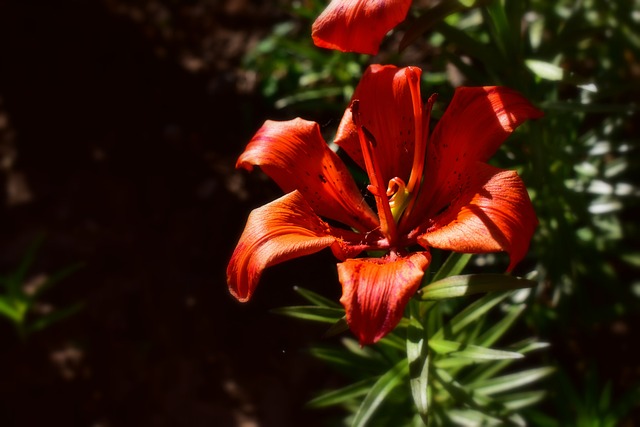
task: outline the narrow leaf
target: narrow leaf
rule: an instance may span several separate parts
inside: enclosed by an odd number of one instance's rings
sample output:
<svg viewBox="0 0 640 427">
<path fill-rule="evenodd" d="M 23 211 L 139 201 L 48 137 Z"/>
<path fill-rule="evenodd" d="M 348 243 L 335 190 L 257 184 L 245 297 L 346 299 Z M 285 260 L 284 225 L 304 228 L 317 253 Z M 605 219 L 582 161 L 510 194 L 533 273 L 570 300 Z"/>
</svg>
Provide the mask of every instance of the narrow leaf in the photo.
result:
<svg viewBox="0 0 640 427">
<path fill-rule="evenodd" d="M 341 306 L 340 304 L 330 299 L 316 293 L 312 291 L 301 287 L 295 286 L 294 291 L 311 303 L 318 306 L 330 308 L 340 308 Z"/>
<path fill-rule="evenodd" d="M 399 44 L 399 51 L 402 52 L 413 42 L 424 33 L 432 29 L 434 25 L 443 20 L 448 16 L 452 14 L 466 9 L 466 6 L 457 0 L 445 0 L 437 4 L 429 9 L 413 22 L 409 29 L 407 30 Z"/>
<path fill-rule="evenodd" d="M 403 382 L 408 372 L 408 365 L 405 358 L 383 375 L 382 375 L 370 390 L 355 415 L 352 425 L 354 427 L 364 427 L 394 388 Z"/>
<path fill-rule="evenodd" d="M 502 404 L 505 408 L 511 411 L 516 411 L 535 404 L 541 401 L 547 395 L 547 391 L 537 390 L 536 391 L 532 391 L 517 393 L 511 393 L 507 395 L 496 398 L 496 400 Z"/>
<path fill-rule="evenodd" d="M 38 318 L 26 327 L 29 334 L 43 329 L 51 325 L 52 324 L 67 318 L 81 310 L 85 304 L 79 303 L 70 306 L 63 309 L 59 309 L 47 315 Z"/>
<path fill-rule="evenodd" d="M 432 283 L 439 281 L 448 277 L 457 275 L 461 273 L 468 263 L 472 256 L 472 254 L 466 254 L 462 253 L 452 252 L 447 258 L 440 268 L 436 273 L 433 278 Z"/>
<path fill-rule="evenodd" d="M 344 316 L 341 318 L 336 322 L 325 332 L 323 336 L 326 338 L 338 335 L 348 330 L 349 328 L 348 324 L 346 320 L 346 316 Z"/>
<path fill-rule="evenodd" d="M 537 282 L 526 279 L 510 276 L 498 274 L 472 274 L 470 275 L 462 275 L 447 277 L 432 283 L 422 288 L 420 293 L 417 297 L 421 300 L 437 300 L 493 291 L 503 291 L 534 287 Z"/>
<path fill-rule="evenodd" d="M 273 313 L 295 318 L 319 322 L 335 324 L 338 320 L 344 316 L 344 310 L 335 308 L 331 308 L 312 306 L 290 306 L 288 307 L 282 307 L 271 310 Z"/>
<path fill-rule="evenodd" d="M 539 380 L 553 373 L 555 369 L 552 367 L 542 367 L 519 372 L 489 379 L 474 386 L 474 391 L 486 395 L 496 394 L 518 388 L 529 384 Z"/>
<path fill-rule="evenodd" d="M 337 405 L 349 400 L 361 397 L 367 394 L 371 388 L 374 382 L 373 379 L 368 379 L 352 384 L 340 389 L 330 391 L 316 397 L 307 403 L 307 406 L 313 408 L 319 408 Z"/>
<path fill-rule="evenodd" d="M 466 344 L 458 342 L 439 339 L 436 340 L 432 339 L 429 342 L 429 347 L 435 352 L 439 354 L 445 354 L 453 356 L 464 357 L 479 361 L 513 359 L 518 359 L 523 357 L 523 355 L 519 353 L 508 351 L 492 349 L 471 344 Z"/>
<path fill-rule="evenodd" d="M 11 300 L 4 296 L 0 296 L 0 314 L 10 319 L 15 323 L 22 323 L 22 314 L 19 310 L 15 308 Z"/>
<path fill-rule="evenodd" d="M 419 304 L 415 301 L 410 301 L 409 307 L 410 311 L 410 323 L 407 332 L 407 339 L 406 348 L 409 367 L 410 383 L 413 400 L 420 416 L 425 424 L 428 424 L 429 392 L 428 376 L 429 372 L 429 349 L 425 332 L 423 325 L 419 322 Z"/>
<path fill-rule="evenodd" d="M 505 292 L 497 293 L 489 293 L 468 306 L 459 313 L 438 331 L 433 335 L 432 339 L 442 339 L 446 334 L 449 338 L 453 338 L 459 334 L 465 327 L 474 322 L 485 314 L 495 306 L 506 298 L 510 294 Z"/>
<path fill-rule="evenodd" d="M 523 303 L 522 305 L 512 306 L 509 309 L 506 315 L 499 321 L 486 331 L 473 342 L 479 345 L 487 347 L 492 345 L 497 341 L 505 334 L 524 311 L 526 307 Z"/>
</svg>

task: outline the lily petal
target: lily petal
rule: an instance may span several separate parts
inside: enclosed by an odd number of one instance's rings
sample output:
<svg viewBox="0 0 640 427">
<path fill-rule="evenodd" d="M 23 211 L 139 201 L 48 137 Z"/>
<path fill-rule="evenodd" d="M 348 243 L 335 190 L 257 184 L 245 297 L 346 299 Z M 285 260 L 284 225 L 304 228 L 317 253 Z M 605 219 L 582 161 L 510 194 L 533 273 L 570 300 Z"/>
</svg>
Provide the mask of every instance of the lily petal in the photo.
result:
<svg viewBox="0 0 640 427">
<path fill-rule="evenodd" d="M 424 273 L 430 262 L 431 258 L 429 252 L 416 252 L 407 257 L 389 256 L 382 258 L 370 258 L 350 259 L 338 264 L 338 275 L 343 288 L 343 293 L 340 301 L 346 309 L 347 321 L 352 331 L 358 338 L 361 345 L 365 345 L 375 343 L 396 327 L 403 315 L 404 309 L 408 301 L 415 293 L 423 279 Z"/>
<path fill-rule="evenodd" d="M 265 268 L 292 259 L 317 252 L 336 243 L 337 238 L 331 235 L 329 226 L 317 216 L 300 192 L 295 191 L 252 211 L 227 268 L 227 281 L 231 294 L 243 303 L 251 297 Z"/>
<path fill-rule="evenodd" d="M 506 251 L 510 257 L 509 272 L 525 256 L 538 221 L 524 184 L 515 171 L 504 170 L 479 162 L 461 179 L 460 196 L 452 202 L 451 206 L 435 218 L 433 223 L 424 234 L 418 237 L 418 243 L 426 247 L 432 247 L 466 253 L 482 253 L 500 251 Z"/>
<path fill-rule="evenodd" d="M 316 46 L 348 52 L 356 52 L 374 55 L 378 53 L 379 47 L 385 35 L 394 27 L 405 19 L 411 4 L 411 0 L 333 0 L 314 23 L 312 29 L 312 37 Z"/>
<path fill-rule="evenodd" d="M 433 131 L 428 149 L 425 179 L 425 187 L 417 203 L 420 210 L 415 212 L 415 217 L 431 217 L 445 207 L 458 192 L 457 188 L 460 174 L 479 161 L 484 163 L 491 157 L 510 134 L 526 120 L 540 118 L 543 114 L 517 92 L 504 87 L 461 87 L 456 90 L 454 97 Z"/>
<path fill-rule="evenodd" d="M 375 152 L 385 183 L 397 176 L 408 183 L 411 170 L 415 145 L 415 123 L 414 106 L 411 93 L 412 89 L 419 95 L 421 70 L 416 67 L 399 68 L 395 66 L 374 64 L 367 68 L 352 98 L 359 101 L 359 113 L 361 123 L 376 140 Z M 347 152 L 348 155 L 364 169 L 364 162 L 355 124 L 352 117 L 351 110 L 347 109 L 341 121 L 334 142 Z"/>
<path fill-rule="evenodd" d="M 370 231 L 378 226 L 377 216 L 365 202 L 346 166 L 328 146 L 322 137 L 317 123 L 298 118 L 290 121 L 277 122 L 269 120 L 260 128 L 238 160 L 236 166 L 250 170 L 257 165 L 286 192 L 297 190 L 302 193 L 317 215 L 336 220 L 362 232 Z"/>
</svg>

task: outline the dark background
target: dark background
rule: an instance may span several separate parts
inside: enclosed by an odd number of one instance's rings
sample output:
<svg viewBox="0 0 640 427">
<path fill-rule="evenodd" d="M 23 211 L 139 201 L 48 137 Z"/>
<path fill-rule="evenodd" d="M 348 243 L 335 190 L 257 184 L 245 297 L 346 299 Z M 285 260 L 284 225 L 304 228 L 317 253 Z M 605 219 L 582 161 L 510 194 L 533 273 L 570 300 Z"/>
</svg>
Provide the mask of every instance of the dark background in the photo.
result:
<svg viewBox="0 0 640 427">
<path fill-rule="evenodd" d="M 0 273 L 8 273 L 18 265 L 28 247 L 44 232 L 45 238 L 31 273 L 49 274 L 80 261 L 84 266 L 45 295 L 46 302 L 57 308 L 83 302 L 83 310 L 21 342 L 8 322 L 0 321 L 0 425 L 5 426 L 289 426 L 314 425 L 319 414 L 303 409 L 312 392 L 333 381 L 326 368 L 304 353 L 307 342 L 319 340 L 322 330 L 268 313 L 270 308 L 299 302 L 291 288 L 303 280 L 308 287 L 337 284 L 330 254 L 288 264 L 286 269 L 275 267 L 267 273 L 255 298 L 249 305 L 240 305 L 227 293 L 225 267 L 249 211 L 279 193 L 258 174 L 235 172 L 235 159 L 265 117 L 265 108 L 238 67 L 243 54 L 281 17 L 274 2 L 244 1 L 180 2 L 62 1 L 48 2 L 0 2 L 0 184 Z"/>
</svg>

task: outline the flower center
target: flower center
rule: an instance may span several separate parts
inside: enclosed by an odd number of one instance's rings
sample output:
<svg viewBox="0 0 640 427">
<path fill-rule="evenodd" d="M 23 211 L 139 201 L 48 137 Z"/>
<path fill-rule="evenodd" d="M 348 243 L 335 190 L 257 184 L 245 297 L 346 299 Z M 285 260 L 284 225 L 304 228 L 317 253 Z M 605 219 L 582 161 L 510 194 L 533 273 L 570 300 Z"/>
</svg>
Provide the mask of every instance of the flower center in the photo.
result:
<svg viewBox="0 0 640 427">
<path fill-rule="evenodd" d="M 389 181 L 386 194 L 389 198 L 389 203 L 394 222 L 397 224 L 407 205 L 410 199 L 410 194 L 404 182 L 401 178 L 395 177 Z"/>
</svg>

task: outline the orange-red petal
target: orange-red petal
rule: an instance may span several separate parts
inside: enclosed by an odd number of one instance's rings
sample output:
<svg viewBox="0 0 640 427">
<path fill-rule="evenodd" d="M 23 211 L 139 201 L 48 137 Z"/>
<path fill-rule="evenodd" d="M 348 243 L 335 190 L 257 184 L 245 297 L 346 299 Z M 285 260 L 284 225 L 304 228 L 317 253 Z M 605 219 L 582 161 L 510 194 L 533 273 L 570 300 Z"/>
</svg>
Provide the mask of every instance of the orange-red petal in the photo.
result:
<svg viewBox="0 0 640 427">
<path fill-rule="evenodd" d="M 466 253 L 482 253 L 500 251 L 506 251 L 510 257 L 509 271 L 525 256 L 538 221 L 524 184 L 515 171 L 502 170 L 484 163 L 479 162 L 461 178 L 460 196 L 454 199 L 448 209 L 437 216 L 427 232 L 418 237 L 418 242 L 425 247 L 432 247 Z"/>
<path fill-rule="evenodd" d="M 511 133 L 526 120 L 542 117 L 542 112 L 533 107 L 529 101 L 517 92 L 504 87 L 462 87 L 457 89 L 451 102 L 431 135 L 428 149 L 424 187 L 418 201 L 414 219 L 421 217 L 430 217 L 444 208 L 459 192 L 459 177 L 477 162 L 484 162 L 488 160 Z"/>
<path fill-rule="evenodd" d="M 431 258 L 429 252 L 417 252 L 405 257 L 396 257 L 350 259 L 338 264 L 338 275 L 343 288 L 343 293 L 340 300 L 345 308 L 347 321 L 352 331 L 357 337 L 361 345 L 365 345 L 375 343 L 396 327 L 403 315 L 404 309 L 410 298 L 414 295 L 422 280 Z"/>
<path fill-rule="evenodd" d="M 411 4 L 411 0 L 333 0 L 314 23 L 312 29 L 312 37 L 316 46 L 348 52 L 356 52 L 374 55 L 378 53 L 379 47 L 385 35 L 398 24 L 404 20 Z"/>
<path fill-rule="evenodd" d="M 419 94 L 421 70 L 416 67 L 399 68 L 395 66 L 374 64 L 367 68 L 352 98 L 358 101 L 360 122 L 375 139 L 376 146 L 374 151 L 382 173 L 382 180 L 386 183 L 397 176 L 408 183 L 411 170 L 415 145 L 415 132 L 414 105 L 411 94 L 412 90 Z M 334 142 L 347 152 L 351 158 L 364 168 L 363 157 L 355 125 L 349 108 L 341 120 Z"/>
<path fill-rule="evenodd" d="M 322 137 L 317 123 L 298 118 L 293 120 L 280 122 L 268 120 L 257 132 L 237 161 L 237 166 L 250 170 L 257 165 L 286 192 L 296 190 L 300 191 L 317 215 L 336 220 L 363 232 L 370 231 L 378 226 L 377 216 L 365 202 L 346 166 L 328 146 Z"/>
<path fill-rule="evenodd" d="M 331 235 L 329 226 L 320 219 L 305 200 L 301 193 L 295 191 L 252 211 L 227 268 L 227 281 L 231 294 L 244 303 L 250 298 L 265 268 L 288 260 L 317 252 L 336 243 L 336 237 Z"/>
</svg>

